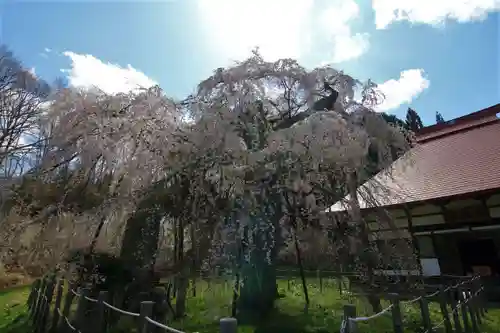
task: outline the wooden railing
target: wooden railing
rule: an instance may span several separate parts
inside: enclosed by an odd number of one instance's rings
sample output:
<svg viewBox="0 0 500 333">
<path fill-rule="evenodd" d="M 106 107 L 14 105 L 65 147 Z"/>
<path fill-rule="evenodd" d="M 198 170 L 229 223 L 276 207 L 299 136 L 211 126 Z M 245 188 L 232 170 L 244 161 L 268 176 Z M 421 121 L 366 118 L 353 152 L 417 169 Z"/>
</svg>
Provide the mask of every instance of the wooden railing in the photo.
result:
<svg viewBox="0 0 500 333">
<path fill-rule="evenodd" d="M 100 291 L 98 298 L 89 297 L 89 288 L 77 290 L 69 283 L 64 299 L 64 305 L 61 309 L 65 280 L 61 279 L 56 280 L 55 275 L 36 280 L 33 284 L 28 299 L 29 317 L 31 321 L 34 333 L 102 333 L 107 332 L 109 325 L 110 311 L 126 316 L 134 318 L 136 333 L 152 333 L 161 331 L 175 333 L 186 333 L 152 319 L 154 302 L 150 301 L 144 301 L 140 303 L 140 313 L 126 311 L 109 303 L 108 291 Z M 221 318 L 220 323 L 220 333 L 237 333 L 237 322 L 235 318 Z M 89 306 L 93 306 L 97 315 L 90 320 L 84 316 Z M 77 301 L 76 313 L 72 313 L 71 307 L 76 299 Z"/>
<path fill-rule="evenodd" d="M 365 317 L 356 317 L 356 307 L 353 305 L 344 305 L 344 315 L 340 331 L 342 333 L 354 333 L 358 332 L 357 323 L 370 321 L 386 314 L 391 316 L 392 320 L 392 328 L 394 333 L 403 333 L 404 329 L 401 309 L 404 305 L 408 305 L 418 303 L 421 315 L 421 325 L 423 328 L 423 333 L 431 333 L 435 332 L 439 329 L 443 329 L 447 333 L 480 333 L 480 326 L 487 311 L 484 298 L 484 290 L 479 277 L 473 277 L 445 288 L 443 285 L 439 286 L 437 291 L 419 296 L 411 299 L 403 301 L 397 293 L 388 294 L 386 298 L 390 299 L 391 305 L 379 312 L 371 316 Z M 436 322 L 432 322 L 429 309 L 429 304 L 431 301 L 438 302 L 441 312 L 441 319 Z"/>
</svg>

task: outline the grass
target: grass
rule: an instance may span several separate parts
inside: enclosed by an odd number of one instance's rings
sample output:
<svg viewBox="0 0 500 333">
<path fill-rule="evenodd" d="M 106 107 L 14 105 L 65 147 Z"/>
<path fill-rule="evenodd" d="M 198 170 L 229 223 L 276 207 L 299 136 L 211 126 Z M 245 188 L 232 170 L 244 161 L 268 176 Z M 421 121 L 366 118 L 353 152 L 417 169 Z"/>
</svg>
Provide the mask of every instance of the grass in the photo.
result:
<svg viewBox="0 0 500 333">
<path fill-rule="evenodd" d="M 304 300 L 302 286 L 299 279 L 291 280 L 290 287 L 287 280 L 280 280 L 278 285 L 281 294 L 287 295 L 277 301 L 275 310 L 266 321 L 252 325 L 239 326 L 239 332 L 270 333 L 325 333 L 338 332 L 341 325 L 344 304 L 352 304 L 356 306 L 357 316 L 368 316 L 372 314 L 370 306 L 365 298 L 355 296 L 346 292 L 340 293 L 336 280 L 324 280 L 321 291 L 317 279 L 308 278 L 308 286 L 310 302 L 307 314 L 304 310 Z M 230 305 L 232 294 L 230 284 L 222 282 L 216 284 L 212 282 L 210 286 L 206 283 L 199 283 L 197 288 L 201 290 L 195 298 L 189 297 L 187 307 L 189 312 L 185 319 L 168 324 L 173 327 L 188 332 L 199 332 L 214 333 L 218 332 L 218 319 L 230 315 Z M 414 333 L 422 332 L 420 309 L 418 303 L 401 304 L 402 316 L 405 332 Z M 358 332 L 377 333 L 393 332 L 391 315 L 389 311 L 387 314 L 367 322 L 358 323 Z M 481 327 L 483 333 L 500 333 L 500 309 L 493 309 L 488 312 L 487 319 Z M 441 310 L 437 303 L 430 303 L 429 308 L 432 324 L 436 325 L 442 322 Z M 438 333 L 444 332 L 442 325 L 434 331 Z M 382 306 L 386 307 L 390 305 L 388 301 L 382 300 Z"/>
<path fill-rule="evenodd" d="M 240 325 L 237 332 L 244 333 L 330 333 L 339 331 L 344 304 L 355 304 L 358 316 L 366 316 L 371 315 L 370 308 L 364 298 L 358 297 L 345 292 L 340 294 L 337 283 L 333 280 L 324 280 L 322 291 L 315 279 L 309 278 L 308 287 L 311 302 L 306 314 L 304 310 L 304 299 L 301 285 L 299 280 L 279 280 L 279 287 L 280 293 L 286 296 L 276 301 L 276 309 L 269 316 L 267 320 L 251 325 Z M 185 318 L 168 324 L 185 332 L 219 333 L 218 322 L 219 318 L 229 316 L 231 311 L 232 286 L 230 282 L 212 281 L 199 281 L 196 286 L 197 292 L 196 298 L 191 295 L 187 301 L 187 314 Z M 26 303 L 29 287 L 19 287 L 0 292 L 0 333 L 14 333 L 29 332 Z M 403 323 L 406 333 L 421 333 L 421 319 L 418 303 L 401 305 Z M 393 332 L 390 312 L 382 316 L 367 322 L 358 323 L 358 332 L 375 333 Z M 483 333 L 500 333 L 500 309 L 490 309 L 481 327 Z M 433 325 L 439 324 L 442 320 L 440 309 L 437 303 L 430 303 L 429 309 Z M 114 332 L 133 332 L 131 319 L 123 318 Z M 445 332 L 442 326 L 434 331 L 438 333 Z M 388 301 L 382 301 L 383 308 L 389 305 Z"/>
<path fill-rule="evenodd" d="M 0 332 L 5 333 L 23 333 L 30 332 L 30 328 L 27 316 L 27 309 L 26 302 L 30 291 L 29 287 L 22 286 L 11 288 L 6 290 L 0 291 Z"/>
</svg>

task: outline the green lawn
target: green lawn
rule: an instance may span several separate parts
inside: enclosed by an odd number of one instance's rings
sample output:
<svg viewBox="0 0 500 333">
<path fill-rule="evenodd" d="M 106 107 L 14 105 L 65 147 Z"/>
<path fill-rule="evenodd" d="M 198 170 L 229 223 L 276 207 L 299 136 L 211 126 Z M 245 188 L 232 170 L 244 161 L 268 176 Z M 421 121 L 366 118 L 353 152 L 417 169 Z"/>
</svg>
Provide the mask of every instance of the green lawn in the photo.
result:
<svg viewBox="0 0 500 333">
<path fill-rule="evenodd" d="M 341 325 L 344 304 L 355 304 L 358 316 L 371 316 L 371 308 L 364 298 L 356 297 L 345 292 L 340 294 L 336 280 L 324 280 L 322 290 L 320 290 L 318 281 L 310 278 L 308 284 L 310 303 L 308 313 L 304 311 L 304 300 L 302 286 L 299 279 L 292 280 L 289 290 L 287 280 L 279 281 L 279 292 L 287 296 L 277 301 L 275 310 L 266 322 L 250 326 L 239 326 L 239 332 L 278 333 L 317 333 L 338 332 Z M 224 283 L 220 283 L 216 288 L 213 284 L 209 287 L 204 283 L 201 288 L 206 288 L 206 292 L 195 298 L 190 298 L 188 302 L 189 314 L 183 321 L 171 323 L 171 326 L 189 332 L 202 332 L 213 333 L 218 332 L 217 318 L 230 315 L 231 287 Z M 405 332 L 421 332 L 421 319 L 418 303 L 401 305 L 403 320 L 405 327 Z M 390 312 L 381 317 L 358 324 L 358 332 L 373 333 L 392 332 L 392 321 Z M 482 326 L 484 333 L 500 333 L 500 310 L 489 310 L 488 319 Z M 438 324 L 443 320 L 438 303 L 430 303 L 430 312 L 433 325 Z M 382 301 L 384 308 L 390 304 L 386 301 Z M 444 332 L 444 329 L 437 328 L 436 333 Z"/>
<path fill-rule="evenodd" d="M 317 281 L 309 279 L 308 285 L 311 302 L 307 313 L 304 312 L 304 301 L 302 287 L 299 280 L 292 280 L 290 286 L 286 280 L 279 281 L 280 292 L 285 296 L 277 301 L 275 310 L 266 321 L 247 326 L 239 325 L 239 332 L 272 333 L 326 333 L 339 332 L 344 304 L 356 304 L 357 316 L 363 316 L 370 315 L 370 308 L 363 298 L 352 296 L 345 292 L 340 294 L 337 283 L 333 280 L 324 280 L 321 292 Z M 189 297 L 187 303 L 188 314 L 184 319 L 168 324 L 173 327 L 187 332 L 214 333 L 218 332 L 218 319 L 230 315 L 230 307 L 232 295 L 231 284 L 223 281 L 215 282 L 197 282 L 197 297 Z M 0 333 L 14 333 L 29 332 L 26 320 L 26 300 L 28 296 L 29 288 L 22 287 L 0 292 L 0 309 L 4 309 L 0 315 Z M 417 303 L 408 305 L 402 304 L 402 310 L 405 332 L 421 332 L 420 311 Z M 358 332 L 363 333 L 392 332 L 392 322 L 389 313 L 383 316 L 358 325 Z M 500 309 L 490 309 L 486 319 L 482 326 L 482 333 L 500 333 Z M 431 302 L 430 311 L 433 325 L 437 325 L 442 319 L 438 305 Z M 130 321 L 124 318 L 114 332 L 134 332 L 129 329 Z M 443 328 L 435 330 L 437 333 L 444 332 Z M 387 306 L 387 302 L 383 301 L 383 306 Z"/>
<path fill-rule="evenodd" d="M 29 287 L 17 287 L 6 290 L 0 291 L 0 332 L 5 333 L 23 333 L 30 332 L 27 316 L 27 309 L 26 302 L 30 291 Z"/>
</svg>

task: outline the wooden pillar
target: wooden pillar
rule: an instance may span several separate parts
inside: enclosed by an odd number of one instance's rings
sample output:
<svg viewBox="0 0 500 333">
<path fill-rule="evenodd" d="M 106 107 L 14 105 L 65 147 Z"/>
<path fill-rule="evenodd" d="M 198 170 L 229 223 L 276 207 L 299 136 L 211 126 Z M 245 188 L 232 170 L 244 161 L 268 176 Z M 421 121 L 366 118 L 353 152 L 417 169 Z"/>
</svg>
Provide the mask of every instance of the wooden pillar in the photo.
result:
<svg viewBox="0 0 500 333">
<path fill-rule="evenodd" d="M 399 295 L 394 293 L 392 293 L 388 295 L 390 300 L 391 300 L 392 306 L 392 315 L 393 329 L 394 333 L 403 333 L 403 325 L 402 316 L 401 312 Z"/>
<path fill-rule="evenodd" d="M 417 238 L 414 234 L 413 224 L 411 210 L 411 206 L 409 205 L 405 205 L 404 208 L 408 223 L 408 228 L 414 250 L 414 252 L 417 257 L 417 266 L 420 273 L 420 277 L 423 278 L 423 272 L 421 264 L 421 259 L 420 248 L 418 243 Z"/>
<path fill-rule="evenodd" d="M 493 218 L 491 217 L 489 208 L 487 204 L 487 200 L 489 199 L 491 195 L 487 195 L 489 196 L 481 196 L 479 199 L 485 210 L 488 214 L 488 221 L 489 223 L 493 223 Z"/>
<path fill-rule="evenodd" d="M 437 246 L 436 236 L 434 232 L 435 231 L 432 231 L 430 236 L 431 236 L 432 241 L 436 258 L 437 258 L 441 277 L 443 274 L 443 269 L 442 260 L 441 256 L 442 254 L 438 245 Z M 447 223 L 444 216 L 446 211 L 446 203 L 443 203 L 438 205 L 441 209 L 441 213 L 443 216 L 444 221 L 445 219 L 445 225 L 447 225 Z M 443 282 L 442 280 L 441 278 L 441 282 Z"/>
</svg>

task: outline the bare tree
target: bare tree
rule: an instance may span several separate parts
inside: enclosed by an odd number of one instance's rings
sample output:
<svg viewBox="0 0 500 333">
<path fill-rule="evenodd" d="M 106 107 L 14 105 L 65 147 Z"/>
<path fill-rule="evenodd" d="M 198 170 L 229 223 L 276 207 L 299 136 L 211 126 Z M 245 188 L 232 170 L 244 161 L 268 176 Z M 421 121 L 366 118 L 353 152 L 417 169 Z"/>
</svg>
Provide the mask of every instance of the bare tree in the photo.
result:
<svg viewBox="0 0 500 333">
<path fill-rule="evenodd" d="M 11 176 L 15 173 L 21 173 L 24 168 L 26 160 L 40 142 L 38 131 L 40 123 L 40 117 L 43 111 L 43 106 L 50 91 L 48 84 L 38 78 L 28 70 L 23 68 L 21 64 L 3 45 L 0 49 L 0 166 L 5 177 Z"/>
</svg>

